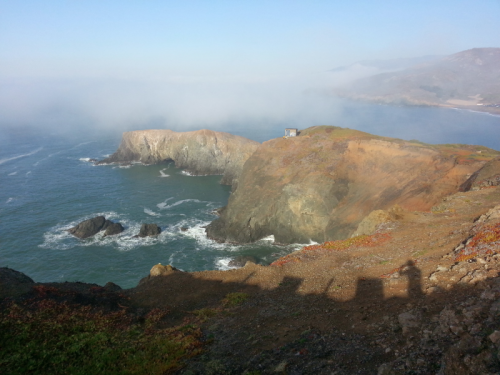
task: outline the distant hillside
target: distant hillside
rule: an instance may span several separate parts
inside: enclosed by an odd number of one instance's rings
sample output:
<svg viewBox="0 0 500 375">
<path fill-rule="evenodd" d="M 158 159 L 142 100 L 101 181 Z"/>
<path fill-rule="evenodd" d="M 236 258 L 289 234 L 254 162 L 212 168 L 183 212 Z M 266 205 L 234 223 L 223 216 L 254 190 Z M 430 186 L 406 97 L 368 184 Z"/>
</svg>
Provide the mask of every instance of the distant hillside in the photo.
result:
<svg viewBox="0 0 500 375">
<path fill-rule="evenodd" d="M 379 74 L 357 80 L 348 87 L 335 91 L 335 94 L 346 97 L 394 104 L 424 105 L 462 107 L 469 107 L 474 106 L 475 108 L 494 111 L 500 108 L 500 48 L 476 48 L 444 57 L 436 61 L 432 61 L 410 68 L 393 72 Z"/>
<path fill-rule="evenodd" d="M 337 67 L 328 71 L 331 72 L 342 72 L 351 70 L 357 68 L 361 67 L 370 68 L 374 68 L 378 69 L 382 71 L 395 71 L 409 68 L 417 65 L 436 61 L 442 58 L 441 56 L 428 55 L 430 56 L 425 56 L 413 58 L 402 58 L 382 60 L 363 60 L 349 65 Z"/>
</svg>

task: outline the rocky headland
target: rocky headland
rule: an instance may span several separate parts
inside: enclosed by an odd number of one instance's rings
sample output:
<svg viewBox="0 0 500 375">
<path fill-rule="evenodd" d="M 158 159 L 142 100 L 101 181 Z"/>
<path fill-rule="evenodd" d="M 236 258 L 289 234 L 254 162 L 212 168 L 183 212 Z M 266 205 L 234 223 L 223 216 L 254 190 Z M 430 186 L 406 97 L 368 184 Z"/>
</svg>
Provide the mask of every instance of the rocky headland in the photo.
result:
<svg viewBox="0 0 500 375">
<path fill-rule="evenodd" d="M 223 234 L 220 239 L 246 241 L 273 234 L 279 240 L 317 238 L 320 243 L 303 247 L 267 266 L 257 265 L 252 258 L 239 259 L 241 268 L 228 271 L 183 272 L 170 265 L 155 264 L 135 288 L 124 290 L 111 282 L 103 286 L 81 283 L 38 283 L 22 273 L 5 267 L 0 269 L 0 362 L 5 373 L 117 373 L 207 375 L 224 374 L 439 374 L 445 375 L 494 374 L 500 373 L 500 159 L 496 151 L 478 146 L 450 145 L 430 145 L 387 138 L 335 127 L 314 127 L 302 131 L 299 137 L 267 141 L 247 160 L 227 207 L 221 210 L 221 218 L 206 229 Z"/>
<path fill-rule="evenodd" d="M 233 191 L 227 206 L 220 211 L 220 217 L 210 224 L 206 230 L 209 237 L 218 241 L 242 243 L 255 241 L 273 234 L 277 243 L 298 243 L 321 242 L 347 238 L 358 232 L 359 224 L 374 211 L 382 210 L 391 211 L 393 216 L 398 209 L 409 211 L 427 211 L 444 197 L 460 190 L 472 175 L 482 169 L 488 161 L 500 155 L 497 151 L 479 146 L 451 145 L 429 145 L 416 142 L 377 136 L 355 130 L 330 126 L 318 126 L 301 131 L 298 137 L 272 139 L 262 144 L 255 153 L 251 155 L 243 166 L 238 185 Z"/>
<path fill-rule="evenodd" d="M 99 164 L 107 164 L 112 163 L 125 164 L 139 162 L 145 164 L 155 164 L 174 160 L 176 166 L 185 170 L 194 175 L 223 175 L 221 184 L 236 185 L 237 179 L 243 165 L 248 158 L 257 148 L 260 144 L 254 141 L 227 133 L 208 130 L 202 130 L 187 132 L 177 132 L 170 130 L 142 130 L 127 132 L 123 134 L 121 143 L 117 151 L 109 157 L 96 163 Z"/>
</svg>

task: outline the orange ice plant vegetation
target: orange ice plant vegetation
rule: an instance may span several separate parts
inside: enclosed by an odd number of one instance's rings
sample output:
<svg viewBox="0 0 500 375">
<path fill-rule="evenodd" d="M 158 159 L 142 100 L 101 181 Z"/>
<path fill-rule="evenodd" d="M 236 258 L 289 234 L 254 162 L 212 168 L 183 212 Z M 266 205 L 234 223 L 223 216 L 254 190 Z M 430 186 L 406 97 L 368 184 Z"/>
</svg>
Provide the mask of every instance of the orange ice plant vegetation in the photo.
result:
<svg viewBox="0 0 500 375">
<path fill-rule="evenodd" d="M 301 250 L 287 255 L 278 259 L 271 264 L 271 266 L 282 266 L 287 263 L 294 262 L 300 262 L 305 259 L 313 257 L 322 253 L 326 253 L 334 251 L 343 251 L 357 247 L 373 247 L 386 242 L 392 237 L 387 233 L 377 233 L 372 235 L 363 235 L 343 240 L 330 241 L 320 244 L 311 245 L 303 247 Z"/>
<path fill-rule="evenodd" d="M 456 262 L 466 261 L 480 256 L 484 256 L 498 253 L 500 249 L 500 223 L 496 223 L 496 224 L 484 226 L 477 232 L 457 254 L 455 258 Z"/>
</svg>

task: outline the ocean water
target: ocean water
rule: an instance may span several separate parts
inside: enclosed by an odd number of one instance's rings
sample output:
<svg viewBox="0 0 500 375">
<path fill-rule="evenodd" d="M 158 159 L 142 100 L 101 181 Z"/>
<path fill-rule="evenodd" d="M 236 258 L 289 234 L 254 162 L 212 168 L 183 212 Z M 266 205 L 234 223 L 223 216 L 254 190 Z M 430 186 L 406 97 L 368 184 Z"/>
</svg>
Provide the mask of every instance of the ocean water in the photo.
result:
<svg viewBox="0 0 500 375">
<path fill-rule="evenodd" d="M 125 288 L 132 287 L 157 263 L 169 264 L 186 271 L 217 269 L 228 269 L 229 260 L 240 255 L 253 255 L 263 264 L 268 264 L 277 258 L 300 248 L 303 244 L 275 246 L 271 237 L 252 244 L 240 245 L 220 244 L 207 239 L 203 228 L 214 219 L 213 210 L 226 204 L 230 193 L 230 187 L 219 184 L 220 176 L 191 176 L 170 163 L 148 166 L 136 164 L 129 167 L 107 166 L 94 166 L 90 159 L 102 159 L 116 150 L 122 137 L 120 132 L 71 131 L 64 133 L 39 128 L 34 124 L 28 127 L 0 126 L 0 266 L 7 266 L 22 271 L 37 281 L 80 281 L 101 284 L 112 281 Z M 500 117 L 460 110 L 382 106 L 343 101 L 341 110 L 337 107 L 323 124 L 349 127 L 382 135 L 434 143 L 456 143 L 479 144 L 500 150 Z M 126 228 L 122 234 L 103 238 L 100 234 L 82 241 L 67 233 L 67 229 L 86 219 L 102 214 L 112 221 L 119 221 Z M 259 141 L 281 136 L 285 127 L 294 126 L 302 128 L 312 125 L 266 123 L 261 121 L 253 124 L 225 124 L 213 130 L 227 131 Z M 157 223 L 163 230 L 158 238 L 134 238 L 142 223 Z"/>
</svg>

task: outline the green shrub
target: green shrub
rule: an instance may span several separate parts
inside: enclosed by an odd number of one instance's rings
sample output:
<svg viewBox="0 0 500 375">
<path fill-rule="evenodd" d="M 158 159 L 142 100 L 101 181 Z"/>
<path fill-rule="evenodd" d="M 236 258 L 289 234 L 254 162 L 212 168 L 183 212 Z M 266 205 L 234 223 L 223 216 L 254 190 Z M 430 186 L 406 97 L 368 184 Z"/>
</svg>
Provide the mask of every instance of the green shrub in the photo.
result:
<svg viewBox="0 0 500 375">
<path fill-rule="evenodd" d="M 170 373 L 182 367 L 182 360 L 197 354 L 201 351 L 201 332 L 196 326 L 160 329 L 157 324 L 168 312 L 163 310 L 155 309 L 146 316 L 143 323 L 139 323 L 123 310 L 107 313 L 96 311 L 91 306 L 71 305 L 46 299 L 28 304 L 10 304 L 0 311 L 0 368 L 2 373 L 17 374 L 35 373 L 52 374 L 158 374 Z"/>
</svg>

